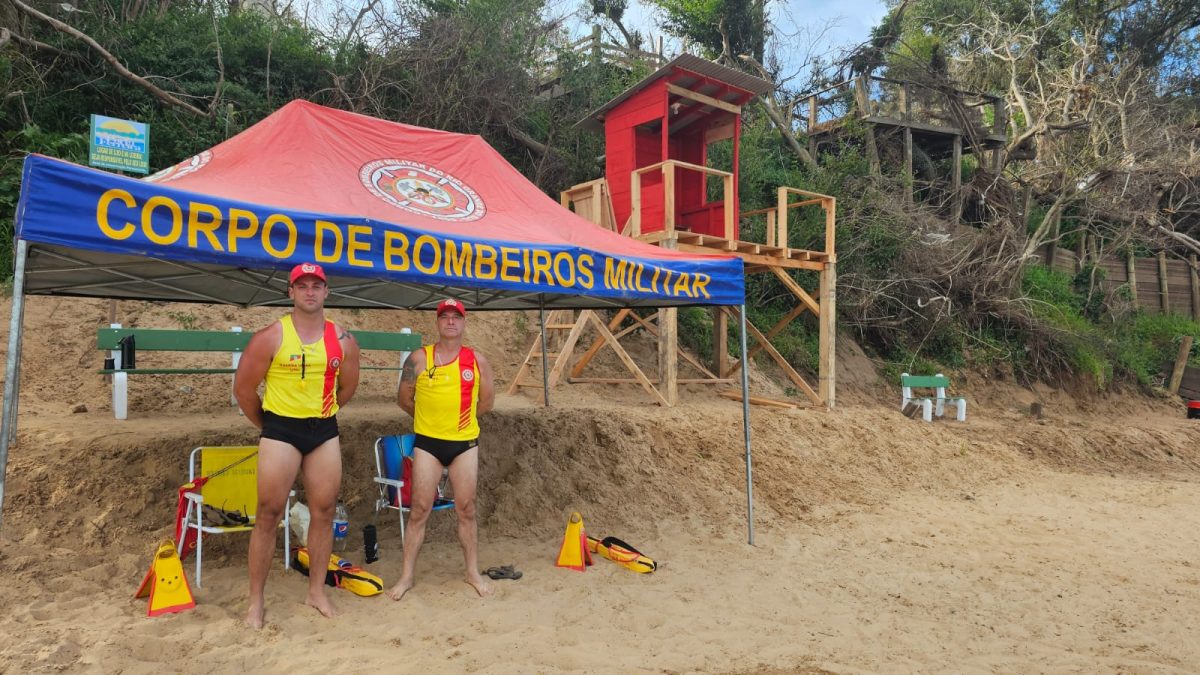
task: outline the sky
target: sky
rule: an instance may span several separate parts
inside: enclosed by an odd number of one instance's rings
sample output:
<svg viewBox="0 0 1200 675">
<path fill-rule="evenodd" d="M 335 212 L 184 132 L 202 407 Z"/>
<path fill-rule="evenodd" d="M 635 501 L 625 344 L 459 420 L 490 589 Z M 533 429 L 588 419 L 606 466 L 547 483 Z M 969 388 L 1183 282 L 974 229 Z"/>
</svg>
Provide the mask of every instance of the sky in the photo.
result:
<svg viewBox="0 0 1200 675">
<path fill-rule="evenodd" d="M 783 67 L 781 74 L 786 77 L 803 68 L 807 60 L 815 56 L 845 51 L 866 41 L 872 28 L 880 22 L 887 10 L 882 0 L 768 0 L 770 19 L 781 39 L 775 47 Z M 672 39 L 657 27 L 653 8 L 640 0 L 630 0 L 624 21 L 627 29 L 656 37 L 662 35 L 666 44 L 664 51 L 671 55 L 679 51 L 678 42 L 672 47 Z M 591 5 L 587 0 L 549 0 L 549 9 L 552 13 L 565 15 Z M 581 15 L 568 22 L 569 29 L 579 38 L 589 34 L 592 20 Z"/>
</svg>

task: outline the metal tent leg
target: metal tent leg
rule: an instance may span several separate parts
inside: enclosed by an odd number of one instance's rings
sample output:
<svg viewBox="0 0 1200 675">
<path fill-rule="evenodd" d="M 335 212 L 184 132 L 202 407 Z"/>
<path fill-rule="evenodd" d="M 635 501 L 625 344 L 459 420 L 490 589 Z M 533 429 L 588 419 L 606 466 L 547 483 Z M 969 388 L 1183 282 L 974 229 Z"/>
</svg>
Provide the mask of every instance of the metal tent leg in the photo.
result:
<svg viewBox="0 0 1200 675">
<path fill-rule="evenodd" d="M 544 296 L 539 296 L 540 331 L 542 356 L 541 363 L 541 367 L 543 379 L 544 407 L 550 407 L 549 392 L 549 379 L 548 377 L 550 365 L 548 359 L 547 339 L 546 330 L 546 316 L 544 306 Z"/>
<path fill-rule="evenodd" d="M 740 334 L 740 350 L 742 391 L 746 484 L 747 514 L 748 541 L 749 545 L 754 545 L 752 466 L 750 418 L 749 407 L 747 345 L 747 323 L 745 305 L 741 304 L 739 308 Z"/>
<path fill-rule="evenodd" d="M 20 355 L 21 347 L 21 332 L 24 309 L 24 294 L 25 268 L 28 246 L 26 241 L 19 239 L 16 243 L 14 280 L 12 298 L 12 306 L 4 387 L 3 411 L 0 417 L 0 454 L 0 530 L 3 525 L 3 504 L 8 454 L 11 438 L 15 438 L 17 411 L 17 402 Z"/>
</svg>

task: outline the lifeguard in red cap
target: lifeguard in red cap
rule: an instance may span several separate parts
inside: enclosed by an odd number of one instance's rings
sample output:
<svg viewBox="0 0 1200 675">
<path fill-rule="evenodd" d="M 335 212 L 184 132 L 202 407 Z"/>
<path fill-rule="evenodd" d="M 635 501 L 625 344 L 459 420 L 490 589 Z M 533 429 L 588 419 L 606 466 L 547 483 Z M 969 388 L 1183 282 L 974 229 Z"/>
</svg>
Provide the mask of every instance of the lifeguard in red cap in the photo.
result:
<svg viewBox="0 0 1200 675">
<path fill-rule="evenodd" d="M 415 566 L 443 469 L 448 468 L 458 522 L 458 534 L 466 565 L 466 580 L 482 597 L 492 594 L 492 585 L 480 574 L 477 556 L 476 494 L 478 473 L 478 415 L 491 410 L 494 403 L 493 372 L 484 356 L 463 345 L 467 310 L 461 302 L 452 298 L 441 301 L 435 312 L 439 341 L 412 353 L 403 365 L 398 394 L 398 406 L 414 417 L 415 447 L 413 459 L 411 509 L 403 545 L 402 577 L 387 595 L 398 601 L 413 587 Z"/>
<path fill-rule="evenodd" d="M 311 518 L 307 542 L 311 560 L 328 560 L 332 545 L 332 518 L 341 481 L 342 462 L 336 412 L 352 398 L 359 381 L 359 347 L 351 334 L 324 317 L 324 304 L 330 292 L 323 269 L 317 264 L 301 263 L 290 271 L 288 293 L 294 304 L 292 312 L 253 336 L 242 356 L 235 378 L 235 396 L 247 420 L 261 430 L 257 470 L 258 499 L 256 520 L 249 547 L 249 606 L 245 624 L 260 629 L 264 622 L 264 588 L 275 545 L 277 531 L 291 488 L 300 469 Z M 337 612 L 325 593 L 323 574 L 311 574 L 307 603 L 328 618 Z M 264 396 L 260 399 L 256 390 L 265 379 Z"/>
</svg>

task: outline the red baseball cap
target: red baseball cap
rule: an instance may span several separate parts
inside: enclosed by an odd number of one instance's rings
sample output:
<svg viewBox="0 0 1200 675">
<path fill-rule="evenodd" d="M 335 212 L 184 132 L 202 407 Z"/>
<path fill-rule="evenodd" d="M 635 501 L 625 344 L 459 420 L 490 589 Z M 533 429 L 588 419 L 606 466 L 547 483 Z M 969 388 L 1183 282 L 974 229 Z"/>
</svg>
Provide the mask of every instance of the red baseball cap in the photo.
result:
<svg viewBox="0 0 1200 675">
<path fill-rule="evenodd" d="M 440 302 L 436 311 L 436 316 L 440 317 L 444 313 L 448 311 L 457 311 L 461 316 L 465 317 L 466 313 L 466 307 L 459 301 L 451 297 Z"/>
<path fill-rule="evenodd" d="M 327 281 L 326 276 L 322 268 L 317 264 L 305 262 L 297 265 L 291 270 L 289 278 L 289 285 L 293 284 L 300 278 L 304 276 L 314 276 L 323 281 Z"/>
</svg>

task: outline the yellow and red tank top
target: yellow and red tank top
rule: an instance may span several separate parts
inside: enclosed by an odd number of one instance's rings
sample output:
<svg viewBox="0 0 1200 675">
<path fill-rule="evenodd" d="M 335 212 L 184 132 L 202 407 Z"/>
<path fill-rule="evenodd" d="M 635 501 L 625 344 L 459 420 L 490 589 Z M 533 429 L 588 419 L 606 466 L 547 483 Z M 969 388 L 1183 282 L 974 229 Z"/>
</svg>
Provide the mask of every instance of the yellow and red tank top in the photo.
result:
<svg viewBox="0 0 1200 675">
<path fill-rule="evenodd" d="M 326 320 L 323 337 L 310 344 L 303 344 L 289 314 L 281 317 L 282 341 L 269 366 L 266 376 L 263 409 L 284 417 L 297 418 L 331 418 L 339 409 L 336 397 L 338 377 L 343 355 L 335 324 Z"/>
<path fill-rule="evenodd" d="M 443 440 L 464 441 L 476 439 L 479 435 L 477 408 L 479 390 L 477 361 L 473 351 L 467 347 L 461 347 L 458 356 L 447 364 L 435 365 L 434 351 L 435 345 L 424 346 L 426 361 L 425 370 L 417 373 L 415 388 L 415 405 L 414 428 L 415 433 Z"/>
</svg>

